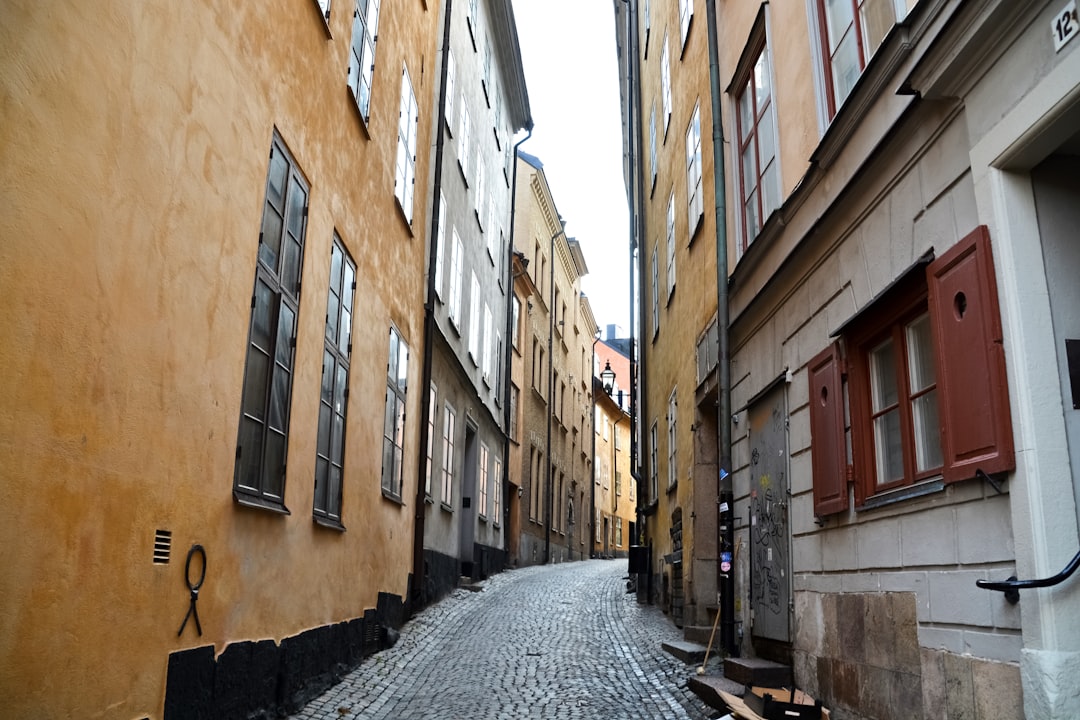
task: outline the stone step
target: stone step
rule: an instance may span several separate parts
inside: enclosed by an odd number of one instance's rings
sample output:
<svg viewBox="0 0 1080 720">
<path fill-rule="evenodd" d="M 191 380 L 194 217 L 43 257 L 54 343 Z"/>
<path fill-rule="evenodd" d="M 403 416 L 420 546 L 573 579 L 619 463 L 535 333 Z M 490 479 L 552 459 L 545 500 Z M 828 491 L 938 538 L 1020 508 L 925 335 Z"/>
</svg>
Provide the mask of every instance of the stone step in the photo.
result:
<svg viewBox="0 0 1080 720">
<path fill-rule="evenodd" d="M 726 658 L 724 662 L 724 676 L 728 679 L 744 685 L 771 687 L 783 687 L 792 685 L 792 670 L 790 666 L 767 660 L 756 658 Z"/>
<path fill-rule="evenodd" d="M 713 631 L 713 626 L 695 626 L 687 625 L 683 627 L 684 639 L 688 641 L 698 643 L 707 646 Z M 715 636 L 713 639 L 713 652 L 716 653 L 719 644 L 720 636 L 720 629 L 717 628 Z"/>
<path fill-rule="evenodd" d="M 694 675 L 689 676 L 687 687 L 705 703 L 716 710 L 727 713 L 729 708 L 720 695 L 720 691 L 739 697 L 743 695 L 745 690 L 744 686 L 721 675 Z"/>
<path fill-rule="evenodd" d="M 680 659 L 685 663 L 689 664 L 700 665 L 704 660 L 706 652 L 706 647 L 696 643 L 684 641 L 662 642 L 662 649 L 666 652 Z"/>
</svg>

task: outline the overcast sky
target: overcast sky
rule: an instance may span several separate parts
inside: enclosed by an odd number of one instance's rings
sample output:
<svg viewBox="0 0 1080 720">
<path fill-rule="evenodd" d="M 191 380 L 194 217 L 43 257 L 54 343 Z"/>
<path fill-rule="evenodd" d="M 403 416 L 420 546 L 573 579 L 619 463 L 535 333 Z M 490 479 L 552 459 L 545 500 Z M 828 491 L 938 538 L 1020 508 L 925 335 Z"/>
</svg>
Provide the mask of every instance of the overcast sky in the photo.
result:
<svg viewBox="0 0 1080 720">
<path fill-rule="evenodd" d="M 580 242 L 589 271 L 582 284 L 601 329 L 614 322 L 622 327 L 622 335 L 628 334 L 629 302 L 628 212 L 622 174 L 618 72 L 612 0 L 512 0 L 534 125 L 533 136 L 521 145 L 522 150 L 538 158 L 543 164 L 556 206 L 567 224 L 567 234 Z"/>
</svg>

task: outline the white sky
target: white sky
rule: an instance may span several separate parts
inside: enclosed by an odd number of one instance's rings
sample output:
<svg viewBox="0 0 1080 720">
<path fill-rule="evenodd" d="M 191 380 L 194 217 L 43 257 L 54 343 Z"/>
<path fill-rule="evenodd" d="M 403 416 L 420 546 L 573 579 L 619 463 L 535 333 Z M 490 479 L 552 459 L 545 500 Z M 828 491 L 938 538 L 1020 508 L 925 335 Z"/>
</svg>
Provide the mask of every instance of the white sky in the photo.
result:
<svg viewBox="0 0 1080 720">
<path fill-rule="evenodd" d="M 628 334 L 629 300 L 628 212 L 622 174 L 618 70 L 612 0 L 512 0 L 534 124 L 533 135 L 520 148 L 541 160 L 557 209 L 567 223 L 567 234 L 579 240 L 590 273 L 581 281 L 600 328 L 615 322 Z"/>
</svg>

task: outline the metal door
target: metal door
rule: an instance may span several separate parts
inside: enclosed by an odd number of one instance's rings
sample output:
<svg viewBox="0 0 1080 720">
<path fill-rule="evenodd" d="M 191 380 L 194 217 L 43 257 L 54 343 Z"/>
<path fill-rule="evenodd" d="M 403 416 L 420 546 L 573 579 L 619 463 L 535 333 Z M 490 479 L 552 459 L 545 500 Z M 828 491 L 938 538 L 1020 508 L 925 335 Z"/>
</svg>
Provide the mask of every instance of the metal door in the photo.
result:
<svg viewBox="0 0 1080 720">
<path fill-rule="evenodd" d="M 790 547 L 791 543 L 788 513 L 790 498 L 788 476 L 786 384 L 779 382 L 756 399 L 748 409 L 750 452 L 750 551 L 752 631 L 754 636 L 785 642 L 791 642 L 790 628 L 792 607 Z"/>
</svg>

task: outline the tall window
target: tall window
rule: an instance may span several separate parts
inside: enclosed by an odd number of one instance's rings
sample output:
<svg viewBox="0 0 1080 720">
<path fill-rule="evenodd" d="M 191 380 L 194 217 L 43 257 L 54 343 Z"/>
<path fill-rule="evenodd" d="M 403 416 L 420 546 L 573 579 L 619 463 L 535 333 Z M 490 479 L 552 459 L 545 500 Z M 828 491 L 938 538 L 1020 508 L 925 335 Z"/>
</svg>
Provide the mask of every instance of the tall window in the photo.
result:
<svg viewBox="0 0 1080 720">
<path fill-rule="evenodd" d="M 440 190 L 438 222 L 438 228 L 436 244 L 435 275 L 435 293 L 437 297 L 442 298 L 443 294 L 443 269 L 445 253 L 445 243 L 446 201 Z"/>
<path fill-rule="evenodd" d="M 484 380 L 490 382 L 492 366 L 492 353 L 494 341 L 493 336 L 493 316 L 489 305 L 485 302 L 483 313 L 483 340 L 481 344 L 483 348 L 481 365 L 482 373 Z"/>
<path fill-rule="evenodd" d="M 471 123 L 467 100 L 463 93 L 461 101 L 460 124 L 458 139 L 458 161 L 463 175 L 467 178 L 469 174 L 469 154 L 471 147 L 471 141 L 470 137 L 471 127 Z"/>
<path fill-rule="evenodd" d="M 444 407 L 444 416 L 442 438 L 441 502 L 448 508 L 452 508 L 453 496 L 453 485 L 455 461 L 455 446 L 456 412 L 447 402 Z"/>
<path fill-rule="evenodd" d="M 333 524 L 340 524 L 348 372 L 351 353 L 351 320 L 355 287 L 355 265 L 344 249 L 339 238 L 335 235 L 332 246 L 330 276 L 327 305 L 315 472 L 314 514 L 317 520 L 326 520 Z"/>
<path fill-rule="evenodd" d="M 395 181 L 395 194 L 410 225 L 413 217 L 413 204 L 417 142 L 418 109 L 407 67 L 403 66 L 398 128 L 398 136 Z"/>
<path fill-rule="evenodd" d="M 487 193 L 485 168 L 482 155 L 478 155 L 476 171 L 475 214 L 482 233 L 484 231 L 486 218 L 484 204 L 488 196 Z"/>
<path fill-rule="evenodd" d="M 493 485 L 493 503 L 492 516 L 495 527 L 499 527 L 502 514 L 501 501 L 502 503 L 502 464 L 500 459 L 496 456 L 494 460 Z"/>
<path fill-rule="evenodd" d="M 623 538 L 622 517 L 615 517 L 615 547 L 621 547 L 623 543 Z"/>
<path fill-rule="evenodd" d="M 699 223 L 703 216 L 701 135 L 700 106 L 696 104 L 686 134 L 686 163 L 688 214 L 688 237 L 692 239 Z"/>
<path fill-rule="evenodd" d="M 488 491 L 489 477 L 489 451 L 487 445 L 481 442 L 480 446 L 478 464 L 478 513 L 481 518 L 486 518 L 489 512 L 488 505 L 489 489 Z"/>
<path fill-rule="evenodd" d="M 370 119 L 370 96 L 374 65 L 380 0 L 358 0 L 354 12 L 348 82 L 350 90 L 365 122 Z"/>
<path fill-rule="evenodd" d="M 469 320 L 469 353 L 474 365 L 479 365 L 479 349 L 481 342 L 482 328 L 480 324 L 480 288 L 478 279 L 475 272 L 471 272 L 471 279 L 469 305 L 470 309 Z"/>
<path fill-rule="evenodd" d="M 768 48 L 763 41 L 752 70 L 742 84 L 737 99 L 737 131 L 740 159 L 739 165 L 742 211 L 742 248 L 746 248 L 757 235 L 766 219 L 779 206 L 779 182 L 776 159 L 776 132 L 771 93 L 771 72 Z"/>
<path fill-rule="evenodd" d="M 667 297 L 669 301 L 675 289 L 676 279 L 676 247 L 675 224 L 674 191 L 669 196 L 669 201 L 667 209 Z"/>
<path fill-rule="evenodd" d="M 447 73 L 445 97 L 444 117 L 448 128 L 453 132 L 453 116 L 454 100 L 456 80 L 456 67 L 454 55 L 452 49 L 447 48 Z"/>
<path fill-rule="evenodd" d="M 660 324 L 659 319 L 658 260 L 658 248 L 655 243 L 651 257 L 651 284 L 650 288 L 651 292 L 651 299 L 652 321 L 653 337 L 655 338 L 659 331 Z"/>
<path fill-rule="evenodd" d="M 827 90 L 826 94 L 828 114 L 831 119 L 850 93 L 864 68 L 892 26 L 896 23 L 898 6 L 901 16 L 915 3 L 904 0 L 816 0 L 817 4 Z"/>
<path fill-rule="evenodd" d="M 649 189 L 651 193 L 655 187 L 657 176 L 657 142 L 656 119 L 656 107 L 655 100 L 653 100 L 650 117 L 649 135 L 650 141 L 650 182 Z"/>
<path fill-rule="evenodd" d="M 650 500 L 655 501 L 658 497 L 658 424 L 655 419 L 650 427 L 649 460 Z"/>
<path fill-rule="evenodd" d="M 234 495 L 238 501 L 283 511 L 287 439 L 295 354 L 296 320 L 298 312 L 303 248 L 305 239 L 308 189 L 292 158 L 275 134 L 271 149 L 255 276 L 234 475 Z"/>
<path fill-rule="evenodd" d="M 511 383 L 510 396 L 510 428 L 509 432 L 511 440 L 516 441 L 519 439 L 519 425 L 518 412 L 520 389 L 515 385 Z"/>
<path fill-rule="evenodd" d="M 520 343 L 520 327 L 521 305 L 520 298 L 515 294 L 512 299 L 512 325 L 511 329 L 512 339 L 512 346 L 519 349 Z"/>
<path fill-rule="evenodd" d="M 436 425 L 437 401 L 438 395 L 436 386 L 431 383 L 429 394 L 428 431 L 426 453 L 425 494 L 427 498 L 431 497 L 433 466 L 433 453 Z"/>
<path fill-rule="evenodd" d="M 402 482 L 403 442 L 406 395 L 407 391 L 408 349 L 397 330 L 392 327 L 390 331 L 384 428 L 382 479 L 383 492 L 397 498 L 401 498 Z"/>
<path fill-rule="evenodd" d="M 674 389 L 669 397 L 668 406 L 668 487 L 669 489 L 675 485 L 677 480 L 677 409 L 676 392 Z"/>
<path fill-rule="evenodd" d="M 666 141 L 667 134 L 672 112 L 672 103 L 669 54 L 668 49 L 668 39 L 665 33 L 661 55 L 661 84 L 663 119 L 663 134 Z"/>
<path fill-rule="evenodd" d="M 690 25 L 693 15 L 693 0 L 679 0 L 679 11 L 680 29 L 681 45 L 685 46 L 688 35 Z"/>
<path fill-rule="evenodd" d="M 460 325 L 462 282 L 463 244 L 455 228 L 452 233 L 451 270 L 449 296 L 449 318 L 456 327 Z"/>
</svg>

